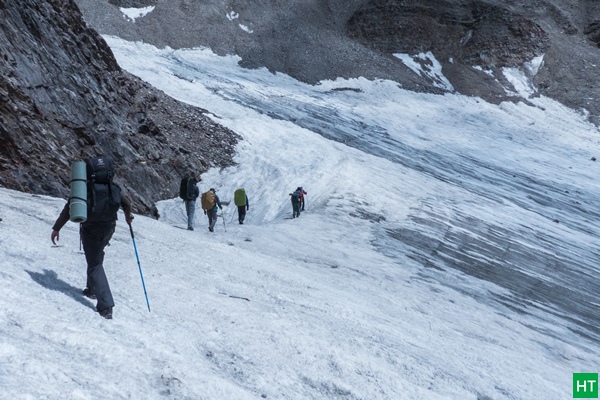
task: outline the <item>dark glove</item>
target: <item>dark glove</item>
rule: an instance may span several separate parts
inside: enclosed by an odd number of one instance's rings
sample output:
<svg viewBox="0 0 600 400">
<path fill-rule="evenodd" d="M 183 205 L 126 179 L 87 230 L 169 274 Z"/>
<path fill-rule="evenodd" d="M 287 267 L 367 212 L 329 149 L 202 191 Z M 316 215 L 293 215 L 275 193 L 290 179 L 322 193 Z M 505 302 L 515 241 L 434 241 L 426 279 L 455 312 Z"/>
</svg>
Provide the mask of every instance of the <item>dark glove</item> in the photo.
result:
<svg viewBox="0 0 600 400">
<path fill-rule="evenodd" d="M 204 215 L 207 215 L 207 211 L 205 209 L 204 211 Z"/>
<path fill-rule="evenodd" d="M 134 217 L 131 213 L 131 215 L 125 217 L 126 219 L 127 224 L 129 224 L 129 226 L 132 222 L 134 218 Z"/>
<path fill-rule="evenodd" d="M 247 210 L 249 210 L 249 206 L 247 206 Z"/>
<path fill-rule="evenodd" d="M 53 244 L 53 245 L 57 246 L 56 245 L 55 239 L 57 242 L 59 239 L 59 231 L 53 230 L 51 234 L 51 240 Z"/>
</svg>

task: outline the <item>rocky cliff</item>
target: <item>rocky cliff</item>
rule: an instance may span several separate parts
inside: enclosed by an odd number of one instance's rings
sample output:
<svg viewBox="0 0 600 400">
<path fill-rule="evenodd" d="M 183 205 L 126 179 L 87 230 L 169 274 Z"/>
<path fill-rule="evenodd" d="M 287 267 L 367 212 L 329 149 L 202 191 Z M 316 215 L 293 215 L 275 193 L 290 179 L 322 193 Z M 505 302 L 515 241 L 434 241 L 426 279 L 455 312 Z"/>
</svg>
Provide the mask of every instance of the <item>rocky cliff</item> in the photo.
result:
<svg viewBox="0 0 600 400">
<path fill-rule="evenodd" d="M 238 137 L 232 132 L 212 122 L 204 111 L 176 101 L 122 70 L 115 60 L 110 49 L 97 32 L 86 25 L 76 3 L 71 0 L 0 0 L 0 185 L 25 192 L 65 197 L 69 194 L 70 162 L 92 155 L 105 154 L 112 156 L 118 165 L 117 180 L 129 193 L 137 213 L 155 214 L 155 201 L 176 196 L 180 175 L 190 170 L 200 174 L 212 166 L 230 165 Z"/>
</svg>

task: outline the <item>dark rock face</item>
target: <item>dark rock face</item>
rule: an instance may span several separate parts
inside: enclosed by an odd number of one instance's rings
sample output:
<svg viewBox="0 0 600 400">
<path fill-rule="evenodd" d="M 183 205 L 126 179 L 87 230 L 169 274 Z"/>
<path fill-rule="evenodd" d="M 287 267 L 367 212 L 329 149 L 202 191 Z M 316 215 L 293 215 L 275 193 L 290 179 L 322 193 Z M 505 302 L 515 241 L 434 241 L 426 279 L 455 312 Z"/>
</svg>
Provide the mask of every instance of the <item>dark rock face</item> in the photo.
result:
<svg viewBox="0 0 600 400">
<path fill-rule="evenodd" d="M 202 173 L 212 166 L 231 165 L 237 135 L 211 121 L 203 110 L 180 103 L 120 69 L 105 41 L 93 30 L 87 27 L 76 4 L 71 0 L 24 0 L 18 1 L 0 0 L 0 184 L 5 187 L 32 193 L 66 197 L 69 191 L 70 163 L 92 155 L 103 154 L 112 156 L 117 164 L 117 182 L 129 192 L 136 213 L 155 214 L 155 201 L 176 196 L 180 176 L 187 171 Z"/>
<path fill-rule="evenodd" d="M 348 22 L 349 35 L 367 45 L 385 53 L 406 53 L 413 54 L 430 51 L 437 55 L 452 57 L 460 63 L 487 67 L 491 65 L 499 67 L 506 66 L 517 66 L 542 54 L 549 48 L 549 38 L 545 31 L 534 22 L 502 8 L 479 1 L 474 1 L 458 5 L 454 2 L 440 0 L 427 2 L 419 1 L 372 1 L 355 13 Z"/>
<path fill-rule="evenodd" d="M 439 91 L 431 80 L 408 70 L 401 61 L 392 56 L 393 52 L 413 54 L 431 51 L 442 66 L 444 74 L 458 93 L 483 97 L 487 101 L 521 100 L 504 89 L 512 86 L 503 76 L 501 68 L 518 66 L 544 54 L 544 65 L 533 79 L 539 93 L 555 99 L 575 109 L 584 108 L 590 112 L 592 122 L 600 123 L 600 103 L 594 100 L 600 97 L 600 86 L 592 84 L 600 69 L 600 30 L 599 26 L 600 2 L 592 0 L 256 0 L 251 2 L 236 0 L 158 0 L 153 11 L 133 23 L 125 19 L 115 4 L 130 4 L 132 0 L 77 0 L 90 24 L 101 33 L 115 35 L 128 40 L 141 40 L 159 47 L 168 46 L 173 48 L 206 46 L 221 54 L 237 54 L 242 58 L 241 65 L 249 68 L 266 67 L 270 70 L 283 72 L 310 84 L 325 79 L 364 77 L 396 80 L 409 90 L 434 92 Z M 492 76 L 473 67 L 484 67 Z"/>
<path fill-rule="evenodd" d="M 584 35 L 585 33 L 591 42 L 595 43 L 599 48 L 600 46 L 600 20 L 598 20 L 593 22 L 587 26 L 584 32 Z"/>
<path fill-rule="evenodd" d="M 433 0 L 427 1 L 377 1 L 371 0 L 357 11 L 349 20 L 347 26 L 349 36 L 382 53 L 397 53 L 416 54 L 431 51 L 442 64 L 445 74 L 458 92 L 481 97 L 492 102 L 504 101 L 511 97 L 498 82 L 510 87 L 503 79 L 501 67 L 517 67 L 545 53 L 550 46 L 549 35 L 535 22 L 503 7 L 480 1 Z M 489 75 L 474 70 L 475 65 L 493 72 L 498 81 L 491 79 Z"/>
</svg>

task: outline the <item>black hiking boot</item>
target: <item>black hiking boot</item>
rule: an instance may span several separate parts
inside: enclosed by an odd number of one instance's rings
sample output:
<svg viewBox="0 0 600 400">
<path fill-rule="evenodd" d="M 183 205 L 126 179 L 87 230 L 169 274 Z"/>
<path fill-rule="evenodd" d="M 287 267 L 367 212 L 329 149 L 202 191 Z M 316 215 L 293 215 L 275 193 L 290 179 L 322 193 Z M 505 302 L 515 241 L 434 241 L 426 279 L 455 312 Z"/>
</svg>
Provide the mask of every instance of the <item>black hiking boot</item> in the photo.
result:
<svg viewBox="0 0 600 400">
<path fill-rule="evenodd" d="M 109 307 L 105 309 L 98 311 L 100 315 L 101 316 L 106 319 L 112 319 L 112 311 L 113 307 Z"/>
<path fill-rule="evenodd" d="M 191 226 L 186 229 L 192 231 L 194 230 L 193 227 L 191 227 Z"/>
<path fill-rule="evenodd" d="M 84 296 L 88 297 L 90 299 L 96 299 L 96 295 L 93 293 L 92 292 L 89 288 L 85 288 L 82 292 Z"/>
<path fill-rule="evenodd" d="M 210 227 L 209 225 L 209 231 L 212 232 L 214 231 L 213 227 Z"/>
</svg>

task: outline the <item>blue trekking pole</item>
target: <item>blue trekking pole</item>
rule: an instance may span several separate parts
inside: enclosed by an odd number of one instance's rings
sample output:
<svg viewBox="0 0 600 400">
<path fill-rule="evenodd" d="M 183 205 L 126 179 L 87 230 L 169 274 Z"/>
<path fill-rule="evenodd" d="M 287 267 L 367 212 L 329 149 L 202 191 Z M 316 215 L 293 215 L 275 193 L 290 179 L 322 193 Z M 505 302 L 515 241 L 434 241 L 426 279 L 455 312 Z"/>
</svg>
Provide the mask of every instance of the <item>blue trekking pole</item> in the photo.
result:
<svg viewBox="0 0 600 400">
<path fill-rule="evenodd" d="M 135 252 L 138 265 L 140 273 L 142 283 L 145 296 L 149 312 L 150 312 L 150 308 L 147 294 L 143 276 L 139 258 L 135 241 L 134 234 L 131 224 L 132 223 L 128 223 L 132 239 Z"/>
</svg>

